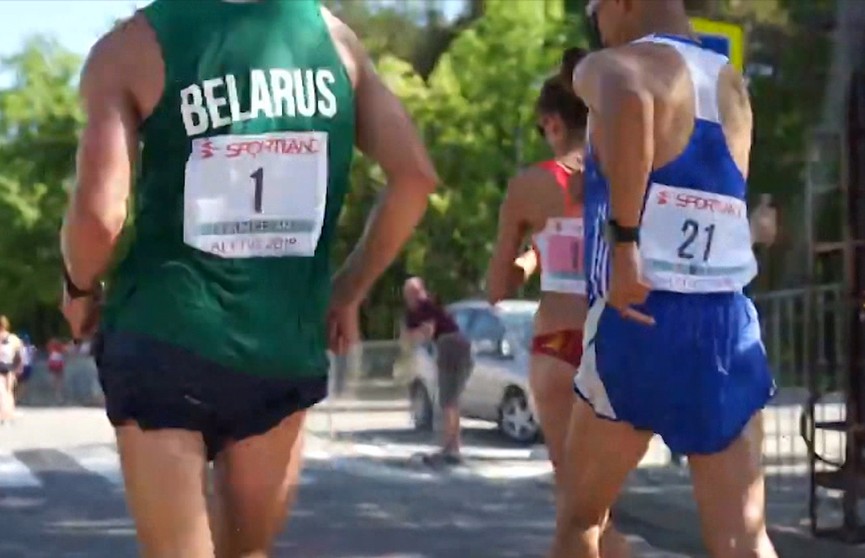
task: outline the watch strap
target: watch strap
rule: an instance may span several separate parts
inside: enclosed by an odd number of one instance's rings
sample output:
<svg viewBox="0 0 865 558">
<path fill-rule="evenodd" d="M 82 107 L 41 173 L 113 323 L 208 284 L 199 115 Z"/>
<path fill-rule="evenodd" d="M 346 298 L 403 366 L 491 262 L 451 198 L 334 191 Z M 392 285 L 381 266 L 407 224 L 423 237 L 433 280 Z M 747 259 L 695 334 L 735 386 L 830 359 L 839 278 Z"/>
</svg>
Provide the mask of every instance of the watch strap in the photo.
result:
<svg viewBox="0 0 865 558">
<path fill-rule="evenodd" d="M 639 243 L 640 230 L 639 226 L 635 227 L 624 227 L 618 224 L 618 222 L 612 219 L 607 222 L 608 237 L 608 241 L 613 244 L 628 243 Z"/>
<path fill-rule="evenodd" d="M 64 266 L 63 273 L 63 281 L 66 292 L 71 299 L 77 299 L 92 296 L 96 293 L 96 288 L 87 290 L 79 288 L 74 282 L 69 274 L 68 270 Z"/>
</svg>

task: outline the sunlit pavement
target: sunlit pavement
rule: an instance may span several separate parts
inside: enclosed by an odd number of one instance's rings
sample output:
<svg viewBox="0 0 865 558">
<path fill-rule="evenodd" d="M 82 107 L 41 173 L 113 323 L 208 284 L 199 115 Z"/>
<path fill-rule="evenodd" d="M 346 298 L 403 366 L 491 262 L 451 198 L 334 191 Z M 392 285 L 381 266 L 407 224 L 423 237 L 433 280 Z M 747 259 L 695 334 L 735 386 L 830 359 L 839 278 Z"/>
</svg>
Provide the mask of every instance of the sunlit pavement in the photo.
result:
<svg viewBox="0 0 865 558">
<path fill-rule="evenodd" d="M 291 522 L 275 549 L 274 557 L 333 558 L 450 558 L 464 555 L 472 558 L 543 557 L 552 531 L 552 500 L 541 456 L 519 454 L 533 449 L 498 449 L 468 443 L 466 466 L 442 472 L 421 467 L 409 454 L 428 445 L 384 444 L 348 442 L 313 433 L 308 437 L 300 497 Z M 111 437 L 111 431 L 99 409 L 30 409 L 13 425 L 0 430 L 0 557 L 71 557 L 108 558 L 136 556 L 134 531 L 125 509 L 117 455 Z M 674 555 L 652 549 L 640 539 L 634 539 L 637 556 L 662 558 Z"/>
</svg>

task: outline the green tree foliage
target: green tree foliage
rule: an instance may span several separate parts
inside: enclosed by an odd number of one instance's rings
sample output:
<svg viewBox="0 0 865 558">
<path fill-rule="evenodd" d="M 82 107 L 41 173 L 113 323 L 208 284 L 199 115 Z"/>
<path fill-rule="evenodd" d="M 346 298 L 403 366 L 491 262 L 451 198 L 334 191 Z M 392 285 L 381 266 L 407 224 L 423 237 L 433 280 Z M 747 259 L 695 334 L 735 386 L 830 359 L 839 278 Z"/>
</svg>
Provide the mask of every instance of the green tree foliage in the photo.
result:
<svg viewBox="0 0 865 558">
<path fill-rule="evenodd" d="M 67 198 L 66 190 L 73 175 L 78 126 L 82 119 L 73 83 L 81 61 L 48 39 L 36 38 L 29 41 L 19 53 L 2 61 L 2 72 L 12 77 L 12 84 L 0 92 L 0 311 L 22 320 L 19 326 L 27 327 L 35 335 L 42 336 L 59 327 L 58 303 L 60 276 L 60 263 L 57 233 Z"/>
<path fill-rule="evenodd" d="M 447 298 L 470 294 L 478 289 L 494 239 L 499 204 L 509 178 L 524 164 L 538 160 L 544 153 L 540 140 L 534 133 L 534 103 L 543 80 L 554 72 L 568 36 L 561 20 L 549 18 L 531 1 L 512 0 L 500 2 L 488 1 L 486 16 L 459 36 L 440 60 L 429 81 L 430 98 L 422 109 L 413 107 L 424 127 L 443 185 L 434 198 L 427 220 L 412 244 L 425 255 L 410 259 L 410 271 L 425 275 Z"/>
<path fill-rule="evenodd" d="M 494 236 L 498 208 L 508 180 L 519 168 L 549 155 L 534 131 L 533 104 L 543 78 L 553 72 L 563 47 L 582 40 L 579 23 L 565 22 L 563 0 L 473 0 L 455 21 L 444 21 L 430 1 L 326 0 L 333 10 L 359 33 L 376 62 L 379 72 L 403 100 L 425 138 L 441 178 L 441 187 L 431 199 L 430 210 L 403 254 L 371 294 L 362 311 L 367 338 L 390 337 L 399 311 L 401 282 L 410 274 L 422 275 L 445 301 L 479 293 Z M 39 337 L 58 332 L 62 326 L 57 309 L 60 265 L 57 236 L 68 187 L 74 176 L 74 156 L 81 115 L 76 99 L 75 78 L 81 60 L 46 39 L 32 39 L 18 54 L 0 62 L 0 70 L 12 78 L 0 91 L 0 310 Z M 781 200 L 782 218 L 790 230 L 800 217 L 791 217 L 802 192 L 807 136 L 820 117 L 830 37 L 824 23 L 832 20 L 833 0 L 697 0 L 696 13 L 743 23 L 749 35 L 750 84 L 756 115 L 756 139 L 751 171 L 752 190 L 773 193 Z M 379 167 L 359 156 L 352 170 L 352 185 L 341 220 L 341 232 L 334 253 L 335 263 L 342 260 L 360 236 L 366 217 L 385 181 Z M 582 0 L 566 0 L 572 14 L 580 14 Z"/>
<path fill-rule="evenodd" d="M 402 99 L 424 135 L 441 179 L 441 187 L 432 197 L 429 212 L 401 258 L 377 286 L 364 309 L 367 335 L 377 337 L 392 335 L 400 307 L 400 286 L 407 275 L 422 275 L 443 300 L 478 294 L 495 236 L 498 208 L 508 180 L 522 165 L 542 158 L 544 149 L 534 131 L 533 105 L 543 79 L 555 71 L 563 48 L 576 31 L 546 9 L 538 10 L 542 3 L 532 0 L 487 0 L 484 17 L 472 24 L 453 40 L 426 82 L 410 65 L 387 56 L 379 62 L 379 72 Z M 354 205 L 373 200 L 384 178 L 365 160 L 357 161 L 355 179 L 343 218 L 344 231 L 357 230 L 369 205 Z M 345 250 L 357 235 L 346 235 Z"/>
</svg>

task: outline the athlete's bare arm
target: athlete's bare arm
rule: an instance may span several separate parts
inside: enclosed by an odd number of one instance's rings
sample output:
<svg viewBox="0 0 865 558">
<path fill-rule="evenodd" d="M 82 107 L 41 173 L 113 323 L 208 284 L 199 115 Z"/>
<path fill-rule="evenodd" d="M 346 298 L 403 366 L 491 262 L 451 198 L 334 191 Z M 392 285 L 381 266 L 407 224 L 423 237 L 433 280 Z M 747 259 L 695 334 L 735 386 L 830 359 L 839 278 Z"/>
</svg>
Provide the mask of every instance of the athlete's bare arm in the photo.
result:
<svg viewBox="0 0 865 558">
<path fill-rule="evenodd" d="M 112 32 L 95 45 L 88 58 L 81 77 L 80 90 L 86 121 L 77 154 L 77 185 L 72 194 L 62 232 L 62 250 L 67 267 L 74 282 L 84 289 L 92 286 L 107 266 L 126 217 L 126 205 L 130 187 L 131 169 L 138 140 L 137 133 L 138 120 L 133 101 L 126 87 L 117 58 L 118 34 Z"/>
<path fill-rule="evenodd" d="M 748 177 L 753 128 L 753 114 L 749 94 L 745 80 L 739 71 L 729 65 L 721 70 L 718 86 L 718 100 L 720 119 L 731 155 L 745 178 Z"/>
<path fill-rule="evenodd" d="M 429 194 L 433 192 L 439 180 L 415 126 L 400 102 L 381 80 L 365 50 L 355 34 L 327 11 L 322 11 L 339 46 L 345 49 L 351 58 L 346 65 L 350 73 L 354 72 L 357 121 L 357 147 L 382 167 L 388 182 L 370 215 L 362 237 L 344 264 L 339 274 L 345 278 L 344 284 L 353 291 L 347 295 L 358 302 L 363 298 L 376 280 L 393 261 L 421 219 L 427 207 Z"/>
<path fill-rule="evenodd" d="M 74 283 L 80 288 L 88 289 L 93 286 L 108 266 L 125 221 L 130 190 L 132 166 L 138 151 L 138 127 L 143 115 L 148 114 L 152 106 L 161 94 L 162 80 L 161 58 L 152 33 L 143 16 L 137 15 L 118 26 L 99 40 L 91 50 L 81 75 L 80 94 L 85 114 L 85 125 L 79 144 L 77 156 L 77 182 L 71 196 L 61 233 L 61 248 L 66 266 Z M 141 98 L 152 98 L 142 104 Z"/>
<path fill-rule="evenodd" d="M 526 253 L 519 255 L 525 236 L 532 226 L 526 216 L 526 208 L 531 206 L 531 200 L 527 199 L 527 192 L 537 177 L 538 169 L 530 168 L 511 179 L 499 211 L 497 240 L 489 266 L 487 278 L 487 295 L 489 302 L 494 304 L 510 295 L 523 282 L 530 276 L 536 266 L 536 257 L 533 265 Z"/>
<path fill-rule="evenodd" d="M 581 97 L 590 109 L 593 146 L 598 150 L 600 163 L 610 185 L 611 215 L 621 226 L 634 227 L 639 225 L 643 201 L 655 155 L 654 125 L 655 98 L 645 79 L 640 58 L 624 49 L 610 49 L 589 54 L 577 67 L 574 73 L 575 92 Z"/>
</svg>

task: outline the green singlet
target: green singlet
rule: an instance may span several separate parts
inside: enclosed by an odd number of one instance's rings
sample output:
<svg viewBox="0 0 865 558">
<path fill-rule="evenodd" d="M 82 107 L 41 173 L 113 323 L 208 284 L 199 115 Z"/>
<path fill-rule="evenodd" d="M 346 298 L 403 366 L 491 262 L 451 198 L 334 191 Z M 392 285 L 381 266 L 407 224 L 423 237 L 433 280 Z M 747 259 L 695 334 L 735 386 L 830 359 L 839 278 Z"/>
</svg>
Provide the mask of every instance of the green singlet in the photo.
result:
<svg viewBox="0 0 865 558">
<path fill-rule="evenodd" d="M 134 192 L 134 233 L 129 250 L 112 276 L 102 326 L 105 331 L 139 333 L 186 349 L 204 358 L 247 374 L 291 379 L 324 376 L 328 370 L 325 317 L 330 294 L 330 250 L 348 182 L 355 137 L 355 111 L 353 87 L 334 45 L 317 0 L 265 0 L 249 3 L 214 0 L 157 0 L 142 10 L 158 38 L 165 67 L 165 88 L 160 102 L 139 129 L 143 145 Z"/>
</svg>

